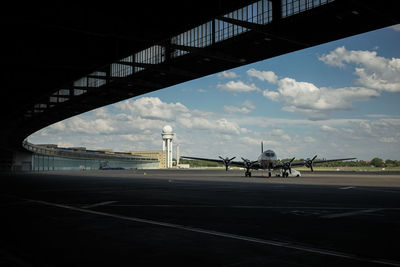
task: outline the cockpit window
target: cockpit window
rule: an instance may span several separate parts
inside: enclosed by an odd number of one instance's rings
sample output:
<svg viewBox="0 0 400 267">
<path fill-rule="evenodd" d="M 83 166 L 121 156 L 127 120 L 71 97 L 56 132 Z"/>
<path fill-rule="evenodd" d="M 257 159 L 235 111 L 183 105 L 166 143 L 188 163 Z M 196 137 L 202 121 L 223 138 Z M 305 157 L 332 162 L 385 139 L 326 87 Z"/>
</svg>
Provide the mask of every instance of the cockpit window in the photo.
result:
<svg viewBox="0 0 400 267">
<path fill-rule="evenodd" d="M 276 155 L 272 152 L 265 152 L 265 156 L 269 157 L 273 157 Z"/>
</svg>

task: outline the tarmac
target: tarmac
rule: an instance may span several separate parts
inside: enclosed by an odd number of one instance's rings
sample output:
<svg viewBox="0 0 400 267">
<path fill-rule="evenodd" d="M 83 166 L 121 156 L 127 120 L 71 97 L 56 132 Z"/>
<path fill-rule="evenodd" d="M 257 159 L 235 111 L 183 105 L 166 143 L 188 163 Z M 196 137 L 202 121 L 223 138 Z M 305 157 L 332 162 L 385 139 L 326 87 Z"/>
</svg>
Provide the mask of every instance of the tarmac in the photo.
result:
<svg viewBox="0 0 400 267">
<path fill-rule="evenodd" d="M 194 170 L 111 170 L 106 171 L 60 171 L 2 174 L 0 180 L 0 201 L 2 226 L 0 230 L 0 266 L 237 266 L 400 266 L 400 255 L 398 251 L 398 241 L 400 237 L 400 173 L 302 172 L 303 177 L 289 178 L 267 178 L 265 172 L 253 172 L 253 178 L 245 178 L 242 171 Z"/>
</svg>

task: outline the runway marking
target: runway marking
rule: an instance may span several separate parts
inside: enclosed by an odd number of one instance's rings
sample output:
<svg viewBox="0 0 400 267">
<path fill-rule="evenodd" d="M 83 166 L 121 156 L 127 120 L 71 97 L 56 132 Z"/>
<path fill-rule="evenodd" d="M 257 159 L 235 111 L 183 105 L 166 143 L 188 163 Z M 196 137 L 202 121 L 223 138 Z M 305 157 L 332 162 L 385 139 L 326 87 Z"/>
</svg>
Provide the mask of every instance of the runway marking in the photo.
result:
<svg viewBox="0 0 400 267">
<path fill-rule="evenodd" d="M 400 262 L 391 260 L 381 259 L 373 259 L 360 257 L 353 254 L 330 250 L 316 248 L 298 245 L 288 242 L 277 241 L 257 238 L 222 232 L 211 230 L 176 224 L 140 218 L 102 212 L 54 203 L 40 200 L 24 199 L 31 202 L 49 206 L 55 207 L 86 213 L 129 221 L 142 223 L 159 226 L 181 230 L 215 236 L 224 237 L 232 239 L 245 241 L 279 247 L 297 250 L 316 254 L 332 256 L 365 262 L 379 263 L 394 266 L 400 266 Z"/>
<path fill-rule="evenodd" d="M 353 186 L 348 186 L 346 187 L 341 187 L 338 189 L 345 190 L 356 188 Z"/>
<path fill-rule="evenodd" d="M 351 210 L 370 209 L 367 207 L 335 207 L 313 206 L 268 206 L 246 205 L 190 205 L 180 205 L 158 204 L 112 204 L 111 207 L 146 207 L 153 208 L 151 207 L 158 208 L 222 208 L 245 209 L 306 209 L 329 210 Z"/>
<path fill-rule="evenodd" d="M 362 214 L 369 213 L 373 213 L 373 212 L 385 210 L 385 208 L 375 208 L 371 209 L 367 209 L 350 212 L 339 213 L 322 216 L 320 217 L 325 218 L 329 218 L 329 219 L 333 218 L 337 218 L 350 216 Z"/>
<path fill-rule="evenodd" d="M 82 206 L 82 208 L 87 209 L 95 207 L 108 205 L 114 203 L 118 201 L 105 201 L 107 202 L 102 202 L 88 205 Z"/>
</svg>

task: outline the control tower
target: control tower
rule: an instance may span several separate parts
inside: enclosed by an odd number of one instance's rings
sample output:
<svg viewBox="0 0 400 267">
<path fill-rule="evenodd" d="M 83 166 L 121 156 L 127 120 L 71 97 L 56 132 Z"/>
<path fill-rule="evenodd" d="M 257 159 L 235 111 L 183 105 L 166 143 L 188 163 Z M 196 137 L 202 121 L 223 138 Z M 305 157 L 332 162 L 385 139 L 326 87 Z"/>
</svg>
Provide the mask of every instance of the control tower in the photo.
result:
<svg viewBox="0 0 400 267">
<path fill-rule="evenodd" d="M 166 168 L 172 168 L 172 142 L 174 135 L 172 128 L 170 125 L 165 125 L 167 126 L 164 126 L 162 131 L 163 147 L 163 151 L 165 151 L 166 155 Z"/>
</svg>

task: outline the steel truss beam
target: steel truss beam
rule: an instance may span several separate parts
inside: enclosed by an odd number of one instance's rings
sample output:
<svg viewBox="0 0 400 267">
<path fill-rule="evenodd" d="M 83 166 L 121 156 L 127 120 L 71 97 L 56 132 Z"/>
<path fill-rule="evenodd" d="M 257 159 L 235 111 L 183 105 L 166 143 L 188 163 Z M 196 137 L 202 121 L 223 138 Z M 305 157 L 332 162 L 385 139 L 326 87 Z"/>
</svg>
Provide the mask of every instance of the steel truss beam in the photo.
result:
<svg viewBox="0 0 400 267">
<path fill-rule="evenodd" d="M 187 51 L 187 52 L 200 55 L 204 57 L 205 58 L 213 58 L 215 59 L 229 62 L 242 65 L 246 62 L 246 59 L 242 58 L 238 58 L 221 52 L 216 51 L 212 51 L 208 49 L 182 45 L 175 44 L 171 43 L 170 45 L 172 49 Z"/>
<path fill-rule="evenodd" d="M 272 33 L 268 30 L 267 29 L 268 23 L 267 25 L 259 24 L 251 22 L 240 20 L 235 19 L 222 16 L 221 16 L 217 18 L 217 19 L 228 23 L 246 28 L 263 34 L 265 35 L 272 40 L 275 39 L 295 44 L 300 46 L 301 47 L 308 47 L 311 45 L 301 42 L 297 41 L 281 35 L 277 35 Z"/>
<path fill-rule="evenodd" d="M 202 75 L 189 71 L 171 66 L 166 65 L 154 64 L 145 63 L 131 62 L 120 61 L 116 63 L 120 64 L 125 65 L 133 67 L 138 67 L 156 71 L 162 73 L 166 73 L 173 74 L 181 76 L 183 76 L 191 78 L 196 78 Z"/>
<path fill-rule="evenodd" d="M 95 87 L 98 88 L 103 88 L 108 85 L 112 82 L 119 83 L 123 83 L 127 85 L 138 86 L 148 87 L 153 88 L 162 88 L 163 86 L 162 84 L 146 80 L 136 78 L 131 75 L 125 77 L 107 76 L 92 75 L 88 75 L 87 78 L 99 79 L 108 81 L 107 82 L 107 84 L 100 87 Z M 93 87 L 88 87 L 91 88 L 95 88 Z"/>
</svg>

